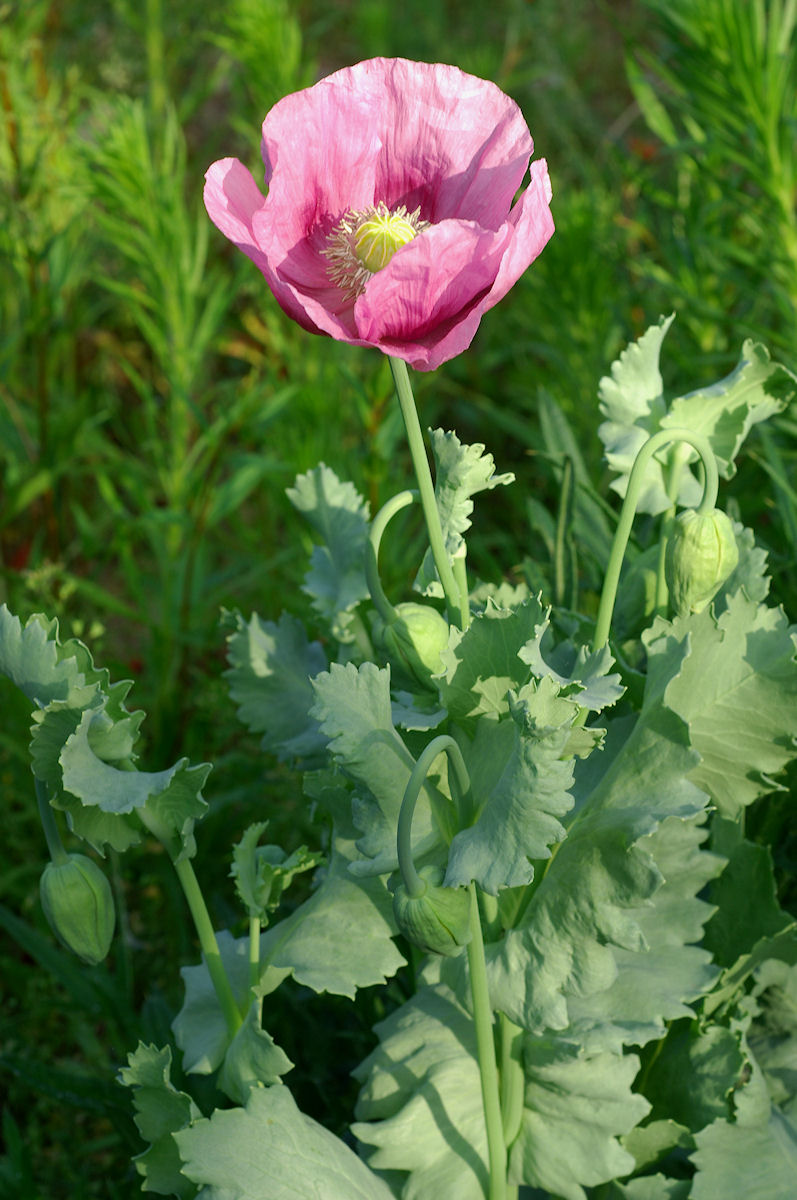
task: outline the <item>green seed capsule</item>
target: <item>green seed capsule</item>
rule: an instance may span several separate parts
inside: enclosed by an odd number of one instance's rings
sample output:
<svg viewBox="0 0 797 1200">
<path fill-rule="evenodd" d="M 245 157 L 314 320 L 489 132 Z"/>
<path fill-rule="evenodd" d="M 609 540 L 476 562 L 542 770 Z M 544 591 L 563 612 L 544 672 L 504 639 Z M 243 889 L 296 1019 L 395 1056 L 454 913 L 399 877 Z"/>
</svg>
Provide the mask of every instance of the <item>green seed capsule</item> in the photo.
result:
<svg viewBox="0 0 797 1200">
<path fill-rule="evenodd" d="M 470 915 L 470 897 L 467 889 L 441 887 L 443 872 L 435 867 L 425 867 L 418 872 L 427 888 L 420 897 L 410 897 L 403 883 L 398 883 L 393 896 L 393 911 L 399 930 L 414 944 L 426 952 L 447 956 L 454 956 L 471 940 Z"/>
<path fill-rule="evenodd" d="M 449 626 L 443 616 L 433 607 L 413 602 L 406 602 L 396 606 L 397 619 L 386 625 L 377 617 L 374 632 L 376 640 L 382 644 L 391 662 L 396 668 L 422 687 L 436 690 L 432 676 L 442 671 L 441 653 L 446 648 L 449 638 Z"/>
<path fill-rule="evenodd" d="M 94 861 L 80 854 L 69 854 L 67 862 L 60 865 L 50 862 L 42 874 L 40 882 L 40 895 L 43 908 L 51 929 L 63 944 L 87 963 L 95 966 L 107 956 L 114 930 L 115 913 L 111 888 L 103 872 Z"/>
<path fill-rule="evenodd" d="M 731 521 L 721 510 L 714 509 L 702 516 L 692 509 L 682 512 L 675 521 L 673 533 L 668 542 L 665 564 L 666 576 L 673 608 L 679 616 L 702 612 L 738 564 L 738 549 Z"/>
</svg>

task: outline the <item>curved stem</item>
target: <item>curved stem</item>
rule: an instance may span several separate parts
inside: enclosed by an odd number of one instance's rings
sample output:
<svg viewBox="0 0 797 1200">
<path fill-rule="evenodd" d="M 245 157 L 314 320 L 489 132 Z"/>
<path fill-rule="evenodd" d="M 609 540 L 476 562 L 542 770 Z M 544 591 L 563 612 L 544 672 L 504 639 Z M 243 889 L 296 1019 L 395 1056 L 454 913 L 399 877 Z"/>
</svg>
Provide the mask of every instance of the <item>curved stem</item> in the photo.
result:
<svg viewBox="0 0 797 1200">
<path fill-rule="evenodd" d="M 467 946 L 469 974 L 482 1097 L 486 1129 L 489 1164 L 489 1181 L 488 1200 L 507 1200 L 507 1150 L 505 1142 L 493 1030 L 493 1012 L 490 1002 L 483 939 L 475 883 L 469 885 L 471 900 L 471 939 Z"/>
<path fill-rule="evenodd" d="M 461 817 L 471 815 L 473 808 L 470 781 L 461 751 L 454 739 L 448 735 L 440 735 L 432 740 L 424 749 L 416 762 L 406 786 L 399 813 L 397 829 L 397 850 L 399 867 L 407 893 L 412 897 L 419 897 L 426 891 L 426 885 L 417 873 L 412 856 L 411 831 L 413 815 L 418 796 L 431 766 L 441 752 L 447 752 L 453 771 L 452 777 L 458 793 L 457 799 Z"/>
<path fill-rule="evenodd" d="M 47 785 L 42 781 L 34 776 L 34 783 L 38 809 L 41 822 L 51 860 L 57 866 L 63 866 L 70 860 L 63 844 L 49 799 L 49 791 Z"/>
<path fill-rule="evenodd" d="M 406 365 L 403 360 L 388 356 L 408 439 L 410 451 L 416 476 L 432 554 L 445 597 L 449 620 L 457 624 L 460 613 L 460 596 L 446 548 L 428 460 Z"/>
<path fill-rule="evenodd" d="M 599 607 L 592 650 L 600 650 L 608 641 L 611 621 L 622 564 L 647 466 L 654 454 L 664 446 L 674 441 L 690 443 L 698 453 L 705 466 L 704 490 L 698 510 L 701 516 L 715 506 L 718 492 L 718 471 L 715 457 L 707 437 L 685 428 L 675 428 L 660 431 L 647 440 L 638 453 L 629 476 L 628 485 L 610 554 Z"/>
<path fill-rule="evenodd" d="M 365 550 L 365 569 L 366 579 L 373 603 L 386 624 L 392 624 L 398 617 L 395 609 L 386 596 L 382 587 L 378 569 L 378 556 L 382 537 L 389 522 L 396 514 L 415 500 L 419 496 L 417 492 L 406 490 L 393 497 L 384 504 L 372 522 Z"/>
<path fill-rule="evenodd" d="M 524 1100 L 525 1078 L 521 1057 L 523 1032 L 505 1013 L 499 1013 L 499 1022 L 501 1056 L 500 1071 L 500 1092 L 501 1108 L 505 1145 L 509 1148 L 518 1136 L 521 1125 Z"/>
</svg>

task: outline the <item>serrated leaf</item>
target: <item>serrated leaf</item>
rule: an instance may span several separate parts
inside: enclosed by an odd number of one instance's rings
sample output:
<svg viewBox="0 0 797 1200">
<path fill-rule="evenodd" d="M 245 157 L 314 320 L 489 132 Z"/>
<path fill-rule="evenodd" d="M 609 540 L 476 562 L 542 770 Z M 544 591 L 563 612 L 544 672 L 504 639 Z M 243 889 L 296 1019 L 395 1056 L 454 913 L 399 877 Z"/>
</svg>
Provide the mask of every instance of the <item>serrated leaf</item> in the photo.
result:
<svg viewBox="0 0 797 1200">
<path fill-rule="evenodd" d="M 490 713 L 508 716 L 509 708 L 507 696 L 510 689 L 516 690 L 528 681 L 530 672 L 519 656 L 519 650 L 533 638 L 536 628 L 545 617 L 545 612 L 538 598 L 531 598 L 514 609 L 500 609 L 489 596 L 483 611 L 475 616 L 464 633 L 452 628 L 449 646 L 441 656 L 445 674 L 438 680 L 442 702 L 453 719 L 462 719 Z"/>
<path fill-rule="evenodd" d="M 374 861 L 362 864 L 362 870 L 374 874 L 385 874 L 397 866 L 396 830 L 400 806 L 414 763 L 412 756 L 393 726 L 389 668 L 380 669 L 370 662 L 360 666 L 332 664 L 329 670 L 313 679 L 316 702 L 311 712 L 320 723 L 321 731 L 329 740 L 329 750 L 346 775 L 357 784 L 365 796 L 373 799 L 377 813 L 369 819 L 369 834 L 357 844 L 362 854 Z M 427 784 L 420 790 L 413 823 L 413 853 L 418 857 L 441 843 L 441 838 L 434 824 Z"/>
<path fill-rule="evenodd" d="M 689 1200 L 726 1200 L 733 1195 L 753 1197 L 757 1200 L 793 1200 L 797 1175 L 797 1124 L 774 1107 L 766 1124 L 744 1125 L 721 1119 L 714 1122 L 696 1135 L 697 1150 L 691 1157 L 697 1168 Z"/>
<path fill-rule="evenodd" d="M 606 1195 L 606 1200 L 690 1200 L 690 1180 L 677 1180 L 658 1174 L 634 1179 L 624 1184 L 614 1181 Z"/>
<path fill-rule="evenodd" d="M 300 1112 L 285 1085 L 253 1090 L 245 1108 L 215 1111 L 211 1118 L 199 1121 L 176 1136 L 186 1176 L 203 1187 L 202 1200 L 304 1200 L 317 1195 L 325 1200 L 394 1200 L 388 1187 L 363 1164 L 345 1143 Z"/>
<path fill-rule="evenodd" d="M 706 436 L 716 457 L 720 475 L 727 480 L 735 474 L 735 459 L 752 426 L 783 410 L 797 388 L 797 378 L 783 365 L 773 362 L 766 347 L 747 338 L 743 344 L 739 364 L 728 376 L 714 384 L 674 399 L 661 423 L 662 428 L 684 427 Z"/>
<path fill-rule="evenodd" d="M 555 689 L 550 680 L 542 679 L 539 689 L 524 688 L 523 699 L 509 695 L 513 737 L 511 750 L 500 776 L 488 794 L 474 824 L 456 834 L 451 844 L 445 886 L 454 887 L 469 884 L 473 879 L 486 892 L 496 896 L 500 888 L 521 886 L 532 882 L 534 871 L 531 860 L 550 858 L 550 846 L 564 839 L 565 831 L 559 820 L 572 806 L 573 761 L 565 762 L 561 758 L 576 712 L 572 705 L 560 700 L 560 711 L 554 716 L 550 706 L 556 703 Z"/>
<path fill-rule="evenodd" d="M 722 815 L 734 820 L 747 805 L 776 786 L 770 777 L 797 754 L 792 714 L 797 698 L 796 633 L 789 628 L 783 611 L 755 604 L 741 592 L 728 598 L 726 610 L 715 621 L 710 608 L 688 618 L 678 618 L 671 627 L 676 637 L 690 636 L 690 652 L 678 674 L 667 685 L 665 703 L 688 724 L 691 743 L 702 759 L 691 776 L 695 783 L 709 793 Z M 658 619 L 643 639 L 649 652 L 657 650 L 670 627 Z"/>
<path fill-rule="evenodd" d="M 238 705 L 238 716 L 250 731 L 263 734 L 261 745 L 281 758 L 311 757 L 324 751 L 326 740 L 320 733 L 317 722 L 308 715 L 314 696 L 310 679 L 328 667 L 326 656 L 319 642 L 309 642 L 301 622 L 284 612 L 277 623 L 262 620 L 256 613 L 246 623 L 239 612 L 228 614 L 227 623 L 233 625 L 233 631 L 227 638 L 230 668 L 224 675 L 229 681 L 231 699 Z"/>
<path fill-rule="evenodd" d="M 353 1073 L 362 1085 L 355 1112 L 358 1122 L 351 1127 L 354 1134 L 365 1146 L 365 1157 L 375 1169 L 408 1173 L 401 1194 L 404 1200 L 421 1200 L 429 1196 L 455 1195 L 460 1200 L 483 1200 L 488 1182 L 487 1149 L 473 1020 L 444 986 L 422 988 L 414 997 L 375 1027 L 381 1043 Z"/>
<path fill-rule="evenodd" d="M 167 770 L 153 773 L 122 770 L 102 761 L 92 749 L 90 731 L 96 713 L 86 709 L 76 730 L 66 741 L 59 757 L 64 789 L 80 800 L 82 804 L 113 814 L 127 814 L 148 806 L 159 821 L 183 840 L 186 851 L 192 850 L 192 823 L 206 811 L 207 805 L 201 795 L 201 789 L 211 769 L 209 764 L 190 766 L 187 759 L 183 759 Z"/>
<path fill-rule="evenodd" d="M 405 962 L 392 940 L 394 929 L 391 898 L 382 879 L 354 876 L 348 867 L 357 858 L 352 829 L 342 830 L 337 825 L 329 865 L 319 875 L 319 884 L 310 897 L 285 919 L 269 928 L 261 937 L 261 962 L 282 974 L 292 974 L 296 981 L 318 992 L 328 992 L 353 998 L 357 988 L 386 983 Z"/>
<path fill-rule="evenodd" d="M 757 1010 L 747 1036 L 748 1044 L 764 1076 L 770 1096 L 775 1104 L 796 1107 L 794 1103 L 797 1096 L 797 965 L 789 965 L 774 958 L 763 963 L 755 972 L 755 985 L 752 995 L 756 1003 Z"/>
<path fill-rule="evenodd" d="M 622 1141 L 624 1146 L 634 1158 L 637 1171 L 648 1169 L 661 1161 L 674 1149 L 692 1149 L 694 1143 L 689 1129 L 668 1118 L 661 1120 L 649 1120 L 633 1129 Z M 625 1192 L 618 1191 L 617 1195 L 625 1195 Z"/>
<path fill-rule="evenodd" d="M 666 410 L 659 366 L 660 346 L 673 318 L 669 318 L 652 327 L 613 364 L 611 377 L 600 380 L 601 411 L 607 419 L 599 428 L 609 466 L 619 476 L 610 486 L 623 497 L 627 491 L 628 477 L 637 454 L 648 437 L 662 429 L 684 427 L 706 436 L 716 457 L 721 476 L 731 478 L 735 472 L 734 460 L 751 427 L 782 410 L 797 386 L 797 380 L 788 369 L 772 361 L 765 347 L 748 339 L 743 345 L 739 364 L 733 372 L 716 383 L 675 399 Z M 665 478 L 665 464 L 673 453 L 667 449 L 648 463 L 636 511 L 654 514 L 666 511 L 671 505 Z M 685 447 L 677 451 L 682 466 L 676 499 L 681 506 L 695 507 L 703 489 L 687 464 L 698 459 L 695 450 Z"/>
<path fill-rule="evenodd" d="M 618 974 L 608 990 L 586 997 L 572 997 L 567 1001 L 570 1020 L 569 1033 L 589 1049 L 609 1049 L 619 1052 L 624 1045 L 640 1046 L 664 1036 L 667 1022 L 694 1015 L 689 1005 L 713 986 L 718 974 L 708 950 L 692 943 L 700 942 L 704 924 L 713 908 L 698 897 L 709 880 L 720 872 L 725 860 L 700 848 L 707 835 L 701 817 L 691 819 L 669 818 L 638 844 L 650 854 L 664 880 L 648 902 L 633 910 L 633 916 L 644 938 L 644 945 L 637 949 L 612 948 Z"/>
<path fill-rule="evenodd" d="M 549 677 L 568 695 L 575 697 L 581 707 L 596 712 L 613 705 L 620 699 L 625 691 L 619 674 L 609 672 L 615 661 L 606 645 L 597 651 L 565 639 L 555 645 L 548 610 L 542 622 L 536 627 L 534 636 L 518 652 L 520 659 L 528 665 L 537 678 Z"/>
<path fill-rule="evenodd" d="M 23 627 L 19 619 L 3 604 L 0 608 L 0 671 L 23 692 L 32 704 L 45 708 L 53 700 L 62 701 L 74 707 L 84 707 L 98 691 L 92 680 L 87 681 L 74 656 L 63 656 L 59 653 L 57 624 L 38 614 L 31 616 Z"/>
<path fill-rule="evenodd" d="M 313 548 L 310 568 L 305 577 L 303 589 L 312 599 L 314 608 L 330 623 L 333 633 L 342 641 L 351 640 L 347 630 L 352 610 L 369 595 L 365 574 L 365 547 L 369 530 L 369 506 L 351 483 L 340 481 L 333 470 L 321 463 L 318 467 L 296 478 L 293 487 L 287 490 L 288 498 L 320 536 L 323 544 Z"/>
<path fill-rule="evenodd" d="M 703 811 L 707 797 L 686 778 L 696 761 L 695 752 L 688 747 L 686 727 L 661 705 L 661 693 L 687 653 L 686 642 L 669 644 L 663 662 L 652 656 L 643 710 L 633 726 L 624 720 L 610 725 L 605 750 L 576 765 L 574 789 L 575 807 L 566 824 L 567 834 L 527 903 L 520 927 L 508 930 L 502 942 L 486 947 L 492 1002 L 518 1024 L 534 1032 L 568 1027 L 567 995 L 586 996 L 606 990 L 615 980 L 617 969 L 612 946 L 637 952 L 647 944 L 636 914 L 663 882 L 650 850 L 640 842 L 669 817 L 694 818 Z"/>
<path fill-rule="evenodd" d="M 182 967 L 180 972 L 185 986 L 184 1002 L 172 1025 L 176 1041 L 183 1054 L 183 1069 L 186 1073 L 209 1074 L 221 1065 L 231 1041 L 224 1016 L 204 959 L 199 965 Z M 222 930 L 216 935 L 220 956 L 239 1011 L 248 1010 L 250 996 L 249 937 L 235 940 L 228 931 Z"/>
<path fill-rule="evenodd" d="M 662 343 L 674 319 L 674 315 L 662 317 L 635 342 L 630 344 L 612 365 L 610 375 L 601 379 L 599 385 L 600 410 L 606 421 L 599 426 L 598 434 L 604 445 L 609 468 L 620 476 L 610 486 L 621 495 L 625 494 L 629 474 L 638 453 L 647 438 L 657 431 L 666 412 L 659 361 Z M 654 459 L 649 466 L 637 506 L 639 512 L 661 512 L 669 506 L 661 463 Z"/>
<path fill-rule="evenodd" d="M 263 922 L 267 921 L 269 913 L 278 907 L 283 893 L 289 887 L 295 875 L 317 867 L 322 858 L 322 854 L 309 852 L 305 845 L 288 855 L 281 847 L 272 844 L 259 846 L 258 841 L 267 828 L 268 822 L 261 822 L 249 826 L 241 839 L 233 848 L 233 860 L 230 873 L 235 882 L 236 891 L 249 916 L 257 916 Z"/>
<path fill-rule="evenodd" d="M 493 455 L 485 452 L 484 444 L 462 445 L 455 433 L 437 429 L 429 432 L 436 465 L 435 498 L 440 517 L 447 554 L 451 560 L 464 552 L 464 534 L 471 526 L 471 515 L 474 507 L 472 497 L 479 492 L 514 482 L 512 472 L 496 476 Z M 426 595 L 441 597 L 443 593 L 437 575 L 431 550 L 428 549 L 414 584 L 415 589 Z"/>
<path fill-rule="evenodd" d="M 170 1080 L 171 1052 L 169 1046 L 162 1049 L 140 1043 L 137 1050 L 128 1054 L 128 1067 L 120 1069 L 118 1081 L 132 1089 L 136 1124 L 143 1139 L 151 1144 L 146 1151 L 134 1158 L 136 1168 L 145 1181 L 142 1190 L 165 1195 L 192 1197 L 196 1190 L 182 1173 L 182 1163 L 173 1134 L 201 1117 L 201 1113 L 189 1095 L 176 1090 Z"/>
<path fill-rule="evenodd" d="M 650 1111 L 647 1101 L 630 1090 L 640 1062 L 634 1055 L 588 1054 L 575 1044 L 550 1036 L 525 1038 L 523 1048 L 526 1083 L 521 1129 L 510 1151 L 510 1180 L 538 1186 L 565 1200 L 587 1200 L 582 1185 L 593 1186 L 629 1173 L 635 1164 L 632 1156 L 621 1147 L 618 1137 L 629 1132 Z"/>
<path fill-rule="evenodd" d="M 226 1051 L 217 1082 L 219 1088 L 237 1104 L 245 1105 L 253 1088 L 278 1084 L 281 1076 L 292 1069 L 293 1064 L 261 1024 L 262 997 L 252 1001 L 243 1022 Z"/>
</svg>

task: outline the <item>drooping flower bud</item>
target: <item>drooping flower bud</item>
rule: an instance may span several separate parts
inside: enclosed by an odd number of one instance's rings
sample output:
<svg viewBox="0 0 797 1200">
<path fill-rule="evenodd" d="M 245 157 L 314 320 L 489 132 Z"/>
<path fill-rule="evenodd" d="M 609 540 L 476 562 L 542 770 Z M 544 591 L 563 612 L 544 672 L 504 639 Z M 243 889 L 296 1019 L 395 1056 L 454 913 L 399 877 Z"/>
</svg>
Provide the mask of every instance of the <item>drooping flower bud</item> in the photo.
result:
<svg viewBox="0 0 797 1200">
<path fill-rule="evenodd" d="M 716 508 L 701 517 L 696 510 L 686 510 L 679 514 L 667 545 L 665 569 L 672 604 L 676 613 L 681 616 L 702 612 L 738 564 L 738 549 L 731 521 L 724 512 Z"/>
<path fill-rule="evenodd" d="M 393 896 L 393 911 L 399 930 L 414 944 L 424 951 L 445 956 L 455 956 L 471 939 L 470 916 L 470 897 L 467 889 L 441 887 L 443 873 L 439 868 L 428 866 L 420 869 L 419 875 L 426 886 L 422 896 L 411 897 L 402 881 L 396 886 Z"/>
<path fill-rule="evenodd" d="M 107 956 L 115 927 L 115 910 L 110 886 L 103 872 L 93 860 L 81 854 L 69 854 L 67 862 L 58 865 L 52 862 L 47 865 L 40 879 L 40 896 L 45 915 L 52 930 L 62 943 L 87 963 L 95 966 Z"/>
<path fill-rule="evenodd" d="M 436 690 L 431 677 L 442 670 L 441 655 L 449 641 L 449 627 L 444 617 L 431 606 L 413 602 L 405 602 L 396 606 L 397 617 L 391 624 L 385 624 L 377 616 L 374 626 L 374 636 L 383 647 L 393 666 L 424 688 Z"/>
</svg>

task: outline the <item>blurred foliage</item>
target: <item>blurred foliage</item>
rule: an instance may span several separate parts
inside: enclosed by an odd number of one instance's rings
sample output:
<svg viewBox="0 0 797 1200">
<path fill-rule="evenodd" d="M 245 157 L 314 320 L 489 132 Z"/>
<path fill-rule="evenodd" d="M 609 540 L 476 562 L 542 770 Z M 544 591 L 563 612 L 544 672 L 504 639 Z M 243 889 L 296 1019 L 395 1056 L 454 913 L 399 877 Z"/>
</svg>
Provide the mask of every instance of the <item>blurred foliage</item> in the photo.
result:
<svg viewBox="0 0 797 1200">
<path fill-rule="evenodd" d="M 449 1 L 237 0 L 205 10 L 186 0 L 0 1 L 0 596 L 21 616 L 44 609 L 100 650 L 114 678 L 136 676 L 136 699 L 146 709 L 147 765 L 158 770 L 180 754 L 215 760 L 198 868 L 218 919 L 228 919 L 231 896 L 224 847 L 267 807 L 275 840 L 292 849 L 305 835 L 298 785 L 239 731 L 224 687 L 219 608 L 299 611 L 307 536 L 283 494 L 295 475 L 325 459 L 377 505 L 406 480 L 409 468 L 389 373 L 379 356 L 306 335 L 282 315 L 255 268 L 213 229 L 201 204 L 202 175 L 213 158 L 235 154 L 259 174 L 259 122 L 276 99 L 347 63 L 381 53 L 451 63 L 495 81 L 519 102 L 553 178 L 556 234 L 540 259 L 484 323 L 470 353 L 415 381 L 423 423 L 455 426 L 464 441 L 487 441 L 500 471 L 514 469 L 519 483 L 486 495 L 468 545 L 474 572 L 492 580 L 508 572 L 561 599 L 577 587 L 587 611 L 600 582 L 611 523 L 596 432 L 598 380 L 624 343 L 676 306 L 670 388 L 692 381 L 697 357 L 711 381 L 734 363 L 744 335 L 757 336 L 789 361 L 795 347 L 797 288 L 795 6 L 790 0 L 602 0 L 506 0 L 490 5 Z M 37 886 L 45 855 L 25 753 L 27 710 L 5 692 L 0 749 L 7 855 L 2 885 L 0 1065 L 4 1090 L 0 1198 L 117 1197 L 137 1194 L 129 1115 L 111 1083 L 113 1067 L 139 1036 L 164 1044 L 180 992 L 176 966 L 195 955 L 182 912 L 168 864 L 148 845 L 111 865 L 124 931 L 109 967 L 77 968 L 52 946 L 38 905 Z M 732 487 L 771 554 L 776 598 L 794 613 L 797 579 L 797 414 L 790 412 L 751 438 L 747 468 Z M 295 1081 L 304 1108 L 335 1128 L 332 1095 L 344 1086 L 336 1053 L 319 1051 L 316 1076 Z M 377 1013 L 367 996 L 334 1017 L 361 1058 Z M 408 535 L 387 590 L 398 597 L 417 566 L 417 540 Z M 297 992 L 290 1002 L 304 1005 L 324 1047 L 328 1011 Z M 775 845 L 789 810 L 781 803 L 760 826 Z"/>
</svg>

